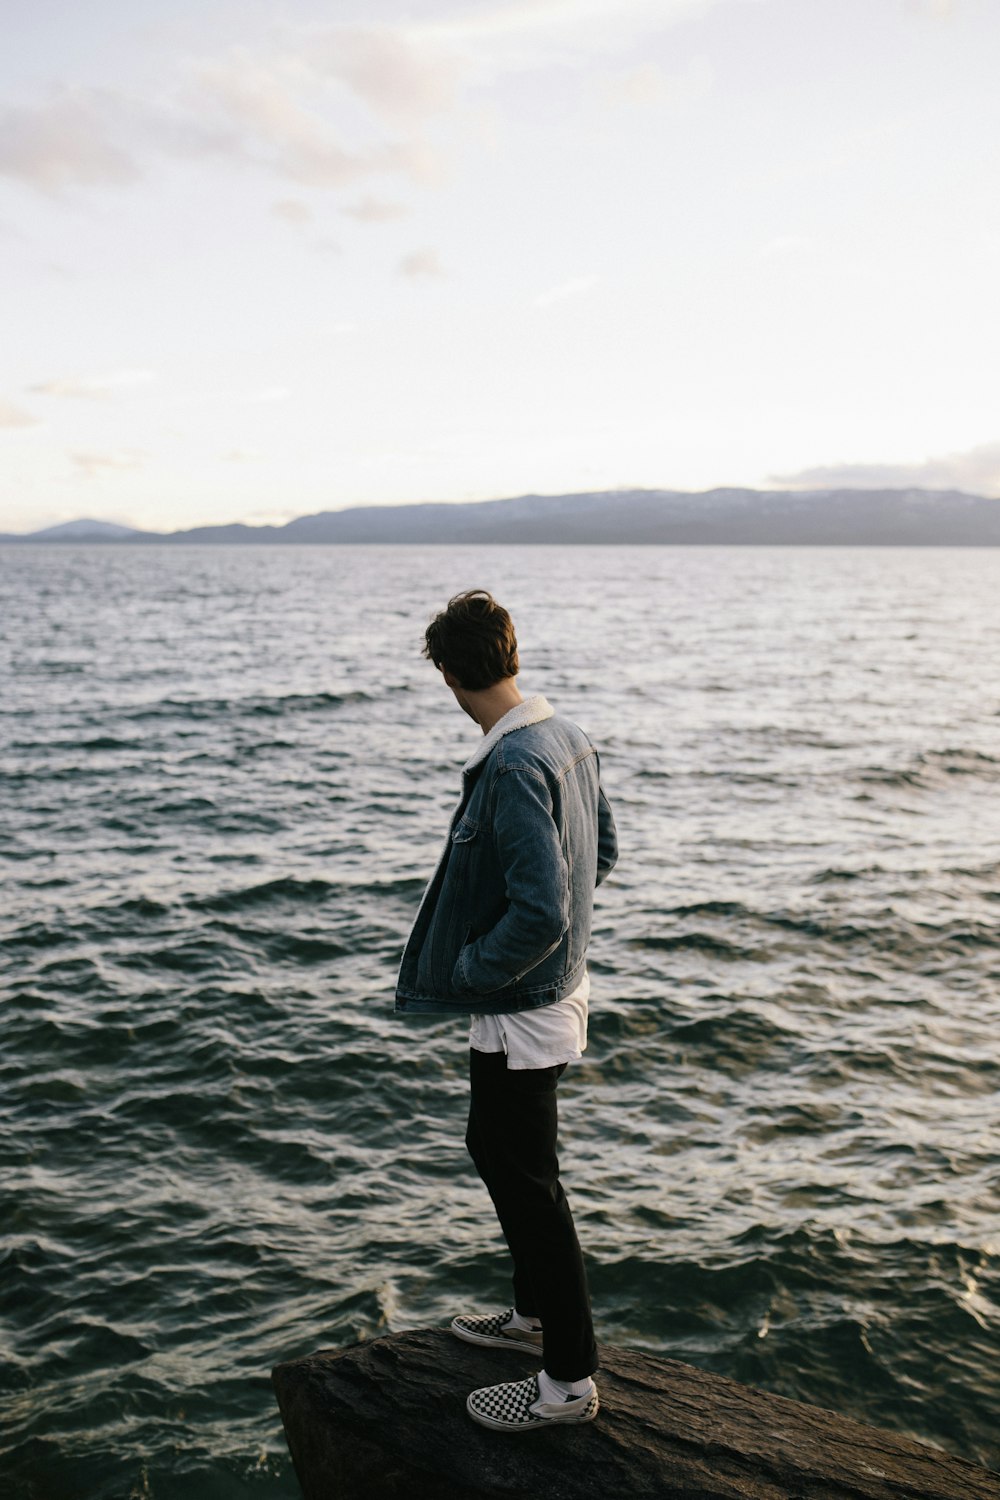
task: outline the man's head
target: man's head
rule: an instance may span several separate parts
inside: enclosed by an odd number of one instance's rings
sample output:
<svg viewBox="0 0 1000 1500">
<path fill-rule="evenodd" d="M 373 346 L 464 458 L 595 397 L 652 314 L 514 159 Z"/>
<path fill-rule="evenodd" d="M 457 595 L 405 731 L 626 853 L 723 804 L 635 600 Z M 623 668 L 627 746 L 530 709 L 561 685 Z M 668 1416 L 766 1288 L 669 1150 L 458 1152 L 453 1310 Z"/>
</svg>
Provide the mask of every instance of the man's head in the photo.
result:
<svg viewBox="0 0 1000 1500">
<path fill-rule="evenodd" d="M 484 589 L 466 591 L 454 596 L 443 611 L 436 615 L 426 629 L 423 653 L 455 684 L 469 692 L 485 691 L 498 683 L 516 676 L 519 669 L 517 643 L 511 618 L 505 609 Z"/>
</svg>

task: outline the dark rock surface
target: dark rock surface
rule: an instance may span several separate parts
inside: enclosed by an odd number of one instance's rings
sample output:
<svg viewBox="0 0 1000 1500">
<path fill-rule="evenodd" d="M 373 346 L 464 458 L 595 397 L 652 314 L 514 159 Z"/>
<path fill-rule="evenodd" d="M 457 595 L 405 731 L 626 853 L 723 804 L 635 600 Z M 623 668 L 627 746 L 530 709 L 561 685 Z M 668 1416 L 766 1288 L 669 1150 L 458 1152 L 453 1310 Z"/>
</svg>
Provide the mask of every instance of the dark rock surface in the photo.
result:
<svg viewBox="0 0 1000 1500">
<path fill-rule="evenodd" d="M 1000 1475 L 903 1436 L 872 1428 L 831 1412 L 753 1389 L 682 1363 L 604 1345 L 597 1380 L 603 1410 L 592 1424 L 510 1435 L 490 1432 L 473 1423 L 465 1412 L 465 1395 L 477 1386 L 520 1378 L 539 1367 L 529 1354 L 466 1345 L 443 1330 L 415 1330 L 373 1340 L 342 1350 L 324 1350 L 275 1368 L 273 1379 L 290 1449 L 306 1500 L 468 1500 L 502 1495 L 510 1500 L 629 1500 L 634 1497 L 693 1500 L 1000 1500 Z"/>
</svg>

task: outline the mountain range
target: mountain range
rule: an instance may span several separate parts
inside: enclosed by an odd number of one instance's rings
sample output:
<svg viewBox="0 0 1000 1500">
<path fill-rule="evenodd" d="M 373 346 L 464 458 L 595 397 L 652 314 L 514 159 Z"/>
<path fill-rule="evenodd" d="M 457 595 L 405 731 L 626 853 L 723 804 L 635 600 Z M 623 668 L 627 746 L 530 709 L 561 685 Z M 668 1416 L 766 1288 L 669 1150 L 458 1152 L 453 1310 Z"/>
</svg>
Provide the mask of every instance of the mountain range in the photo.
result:
<svg viewBox="0 0 1000 1500">
<path fill-rule="evenodd" d="M 0 533 L 0 543 L 203 544 L 357 544 L 361 543 L 574 544 L 904 545 L 1000 546 L 1000 500 L 951 490 L 910 489 L 774 491 L 722 487 L 704 492 L 634 489 L 553 495 L 528 495 L 491 501 L 354 507 L 299 517 L 281 526 L 251 526 L 239 523 L 154 532 L 86 518 L 24 534 Z"/>
</svg>

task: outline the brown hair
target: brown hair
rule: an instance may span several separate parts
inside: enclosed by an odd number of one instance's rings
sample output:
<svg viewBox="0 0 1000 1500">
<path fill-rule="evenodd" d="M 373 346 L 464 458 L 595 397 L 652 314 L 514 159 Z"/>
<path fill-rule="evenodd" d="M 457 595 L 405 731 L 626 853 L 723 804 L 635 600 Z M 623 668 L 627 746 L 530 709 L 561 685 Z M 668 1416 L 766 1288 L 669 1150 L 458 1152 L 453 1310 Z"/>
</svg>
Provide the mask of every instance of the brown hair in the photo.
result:
<svg viewBox="0 0 1000 1500">
<path fill-rule="evenodd" d="M 506 678 L 516 676 L 519 670 L 517 642 L 509 613 L 485 590 L 476 588 L 451 597 L 446 609 L 435 616 L 426 629 L 423 655 L 433 661 L 438 668 L 446 668 L 464 689 L 471 691 L 483 690 Z"/>
</svg>

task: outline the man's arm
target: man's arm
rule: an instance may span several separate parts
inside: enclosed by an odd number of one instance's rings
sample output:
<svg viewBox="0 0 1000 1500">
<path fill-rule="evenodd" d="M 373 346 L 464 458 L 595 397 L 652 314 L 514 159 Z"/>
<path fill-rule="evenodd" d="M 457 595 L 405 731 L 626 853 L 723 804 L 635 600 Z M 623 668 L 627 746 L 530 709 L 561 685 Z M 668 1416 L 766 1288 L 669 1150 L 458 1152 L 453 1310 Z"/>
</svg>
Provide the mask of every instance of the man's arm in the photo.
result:
<svg viewBox="0 0 1000 1500">
<path fill-rule="evenodd" d="M 508 908 L 492 930 L 461 948 L 452 979 L 457 990 L 489 993 L 519 979 L 555 949 L 568 926 L 570 902 L 569 875 L 552 809 L 552 801 L 546 778 L 532 770 L 516 769 L 501 773 L 496 782 L 493 839 L 504 875 Z"/>
<path fill-rule="evenodd" d="M 611 808 L 602 788 L 599 787 L 598 802 L 598 832 L 596 885 L 600 885 L 617 863 L 618 855 L 618 845 L 616 828 Z"/>
</svg>

